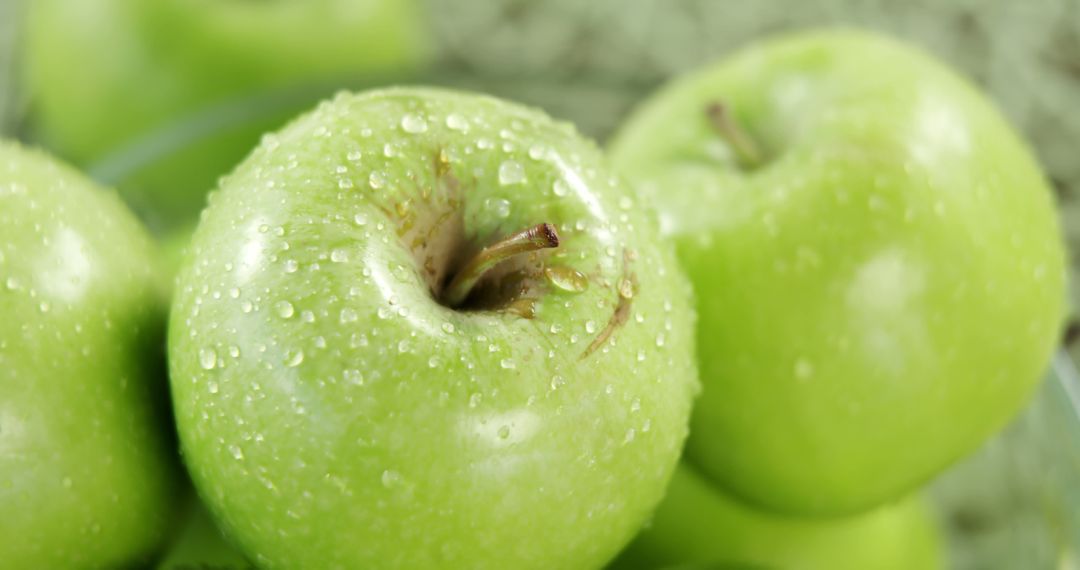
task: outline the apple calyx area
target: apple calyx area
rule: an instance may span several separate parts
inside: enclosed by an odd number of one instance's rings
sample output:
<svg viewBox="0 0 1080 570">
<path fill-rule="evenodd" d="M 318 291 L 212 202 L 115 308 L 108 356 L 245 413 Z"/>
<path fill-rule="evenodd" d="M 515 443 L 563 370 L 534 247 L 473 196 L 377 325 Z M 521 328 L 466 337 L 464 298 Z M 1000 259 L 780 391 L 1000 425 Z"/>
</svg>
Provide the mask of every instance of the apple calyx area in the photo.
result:
<svg viewBox="0 0 1080 570">
<path fill-rule="evenodd" d="M 549 223 L 541 223 L 513 234 L 483 249 L 458 270 L 444 289 L 440 300 L 445 306 L 453 308 L 460 307 L 468 298 L 474 287 L 489 271 L 504 261 L 521 254 L 559 247 L 560 239 L 554 226 Z"/>
<path fill-rule="evenodd" d="M 761 165 L 764 159 L 763 153 L 757 143 L 745 131 L 732 114 L 728 106 L 718 100 L 707 105 L 705 112 L 708 119 L 714 128 L 731 148 L 740 167 L 747 170 L 751 170 Z"/>
</svg>

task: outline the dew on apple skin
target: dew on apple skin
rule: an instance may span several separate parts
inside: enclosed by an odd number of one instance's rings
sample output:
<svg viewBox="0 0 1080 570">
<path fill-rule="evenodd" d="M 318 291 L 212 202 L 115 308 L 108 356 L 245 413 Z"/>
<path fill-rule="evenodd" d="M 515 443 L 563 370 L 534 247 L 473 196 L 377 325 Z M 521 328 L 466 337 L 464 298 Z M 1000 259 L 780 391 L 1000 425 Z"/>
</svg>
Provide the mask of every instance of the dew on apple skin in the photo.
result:
<svg viewBox="0 0 1080 570">
<path fill-rule="evenodd" d="M 552 190 L 555 196 L 562 197 L 566 196 L 569 192 L 569 188 L 567 184 L 564 180 L 560 179 L 556 179 L 552 186 Z"/>
<path fill-rule="evenodd" d="M 205 347 L 200 350 L 198 356 L 199 363 L 202 369 L 206 370 L 210 370 L 214 368 L 217 361 L 217 357 L 216 352 L 211 348 Z"/>
<path fill-rule="evenodd" d="M 445 118 L 445 123 L 448 128 L 455 131 L 465 131 L 468 127 L 468 123 L 466 119 L 460 115 L 455 113 L 451 113 Z"/>
<path fill-rule="evenodd" d="M 558 389 L 565 384 L 565 379 L 560 375 L 557 374 L 551 377 L 550 383 L 550 387 L 553 391 Z"/>
<path fill-rule="evenodd" d="M 243 313 L 250 313 L 254 307 L 252 302 L 246 300 L 241 302 L 241 309 Z"/>
<path fill-rule="evenodd" d="M 511 205 L 508 200 L 499 198 L 495 199 L 487 198 L 484 202 L 485 209 L 492 211 L 497 217 L 505 219 L 510 215 Z"/>
<path fill-rule="evenodd" d="M 286 319 L 288 319 L 294 316 L 295 312 L 294 306 L 288 300 L 281 300 L 276 303 L 274 308 L 279 317 Z"/>
<path fill-rule="evenodd" d="M 419 115 L 414 113 L 408 113 L 403 116 L 400 122 L 401 129 L 405 132 L 411 134 L 420 134 L 426 132 L 428 129 L 428 125 L 425 119 Z"/>
<path fill-rule="evenodd" d="M 505 160 L 500 165 L 498 171 L 498 180 L 500 185 L 505 186 L 525 183 L 526 179 L 524 168 L 521 163 L 515 160 Z"/>
<path fill-rule="evenodd" d="M 210 380 L 207 384 L 207 389 L 210 394 L 217 394 L 219 391 L 219 386 L 216 381 Z"/>
<path fill-rule="evenodd" d="M 549 283 L 559 290 L 567 292 L 576 293 L 584 291 L 588 285 L 588 280 L 586 276 L 577 270 L 563 266 L 556 266 L 544 268 L 544 274 Z"/>
<path fill-rule="evenodd" d="M 592 334 L 596 332 L 596 324 L 593 320 L 588 320 L 584 325 L 585 330 L 587 334 Z"/>
<path fill-rule="evenodd" d="M 508 358 L 504 358 L 500 360 L 500 364 L 501 368 L 506 369 L 516 369 L 516 363 L 512 359 Z"/>
<path fill-rule="evenodd" d="M 356 213 L 353 218 L 354 223 L 358 226 L 364 226 L 368 223 L 368 219 L 365 213 Z"/>
<path fill-rule="evenodd" d="M 243 452 L 239 446 L 234 444 L 228 446 L 229 452 L 235 460 L 243 460 L 244 456 Z"/>
<path fill-rule="evenodd" d="M 299 366 L 304 360 L 305 355 L 303 350 L 298 348 L 299 349 L 290 349 L 285 352 L 284 363 L 286 366 L 291 368 Z"/>
<path fill-rule="evenodd" d="M 340 310 L 339 319 L 341 323 L 350 323 L 358 321 L 358 316 L 357 312 L 353 309 L 349 307 L 346 307 Z"/>
<path fill-rule="evenodd" d="M 284 265 L 284 269 L 286 273 L 294 273 L 298 270 L 299 266 L 298 262 L 292 259 L 288 259 Z"/>
<path fill-rule="evenodd" d="M 372 171 L 369 175 L 368 180 L 368 184 L 372 189 L 376 190 L 380 189 L 384 187 L 386 183 L 386 179 L 385 174 L 379 171 Z"/>
</svg>

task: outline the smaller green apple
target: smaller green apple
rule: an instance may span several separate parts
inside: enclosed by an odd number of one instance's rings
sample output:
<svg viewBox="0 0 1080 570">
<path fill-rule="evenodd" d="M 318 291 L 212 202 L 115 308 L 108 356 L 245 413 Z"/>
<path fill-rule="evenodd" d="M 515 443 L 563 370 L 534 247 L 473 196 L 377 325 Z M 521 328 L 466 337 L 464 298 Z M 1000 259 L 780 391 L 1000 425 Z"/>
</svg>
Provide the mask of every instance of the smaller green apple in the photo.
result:
<svg viewBox="0 0 1080 570">
<path fill-rule="evenodd" d="M 161 360 L 165 306 L 152 240 L 116 195 L 96 186 L 82 175 L 43 154 L 0 141 L 0 315 L 0 435 L 0 565 L 6 568 L 118 568 L 148 562 L 169 534 L 179 478 L 178 459 L 165 396 L 164 371 Z"/>
<path fill-rule="evenodd" d="M 257 2 L 202 0 L 38 0 L 26 3 L 24 79 L 32 102 L 31 129 L 43 143 L 114 184 L 154 228 L 168 230 L 193 217 L 203 207 L 205 193 L 258 142 L 260 134 L 278 127 L 340 83 L 383 81 L 420 69 L 428 59 L 429 40 L 421 4 L 415 0 L 320 0 Z"/>
<path fill-rule="evenodd" d="M 779 511 L 836 515 L 858 512 L 906 494 L 978 445 L 1019 411 L 1043 373 L 1057 341 L 1063 315 L 1065 258 L 1052 194 L 1032 154 L 992 104 L 970 84 L 927 54 L 887 38 L 855 31 L 818 31 L 767 40 L 669 85 L 634 113 L 610 147 L 613 162 L 655 205 L 696 291 L 698 353 L 704 391 L 696 406 L 686 452 L 689 462 L 739 498 Z"/>
<path fill-rule="evenodd" d="M 255 570 L 254 566 L 230 544 L 218 527 L 201 501 L 193 494 L 189 498 L 184 512 L 180 519 L 180 528 L 166 553 L 156 565 L 156 570 L 189 570 L 197 568 L 219 568 L 231 570 Z"/>
<path fill-rule="evenodd" d="M 610 568 L 616 570 L 694 567 L 698 565 L 725 564 L 737 567 L 815 570 L 932 570 L 944 567 L 940 536 L 932 513 L 921 498 L 915 497 L 850 517 L 831 519 L 806 519 L 759 511 L 726 495 L 688 465 L 681 464 L 674 475 L 664 500 L 655 512 L 651 521 Z"/>
</svg>

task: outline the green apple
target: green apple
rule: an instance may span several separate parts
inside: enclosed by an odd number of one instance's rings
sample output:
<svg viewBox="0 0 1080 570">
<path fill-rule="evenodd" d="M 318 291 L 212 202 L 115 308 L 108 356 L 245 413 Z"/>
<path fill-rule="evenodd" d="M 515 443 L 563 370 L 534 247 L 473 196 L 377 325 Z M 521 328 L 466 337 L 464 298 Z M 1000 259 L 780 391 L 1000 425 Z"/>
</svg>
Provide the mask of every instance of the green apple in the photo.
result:
<svg viewBox="0 0 1080 570">
<path fill-rule="evenodd" d="M 659 502 L 686 435 L 692 396 L 697 387 L 689 285 L 677 270 L 674 255 L 593 144 L 537 111 L 487 97 L 430 89 L 396 89 L 356 95 L 343 93 L 265 140 L 211 195 L 177 281 L 169 334 L 172 389 L 182 445 L 195 485 L 227 533 L 260 568 L 596 568 L 615 555 Z"/>
<path fill-rule="evenodd" d="M 181 526 L 164 556 L 155 565 L 157 570 L 192 570 L 196 569 L 251 570 L 255 568 L 238 552 L 229 543 L 218 528 L 210 515 L 196 496 L 188 497 L 186 509 L 181 518 Z"/>
<path fill-rule="evenodd" d="M 413 0 L 338 0 L 251 2 L 204 0 L 37 0 L 26 3 L 25 64 L 26 83 L 32 99 L 36 136 L 84 166 L 103 162 L 103 174 L 117 176 L 123 195 L 168 230 L 169 223 L 193 215 L 203 204 L 204 193 L 256 143 L 261 132 L 284 123 L 282 112 L 296 113 L 295 101 L 235 100 L 259 92 L 286 90 L 295 86 L 380 77 L 418 68 L 428 57 L 428 36 L 419 3 Z M 120 163 L 151 160 L 145 154 L 161 150 L 170 154 L 151 165 L 123 165 L 137 171 L 113 173 Z M 301 97 L 305 107 L 312 99 Z"/>
<path fill-rule="evenodd" d="M 650 570 L 688 564 L 720 563 L 749 565 L 755 568 L 797 568 L 801 570 L 930 570 L 944 567 L 939 531 L 929 510 L 921 498 L 912 498 L 863 514 L 838 519 L 804 519 L 762 512 L 740 503 L 719 491 L 690 466 L 683 464 L 675 472 L 667 494 L 648 525 L 619 557 L 611 570 Z"/>
<path fill-rule="evenodd" d="M 697 339 L 704 392 L 692 419 L 687 452 L 690 462 L 741 499 L 778 510 L 830 514 L 859 511 L 906 493 L 979 444 L 1020 409 L 1046 366 L 1062 322 L 1064 255 L 1051 193 L 1028 149 L 979 91 L 929 56 L 888 39 L 854 31 L 822 31 L 764 41 L 715 66 L 679 79 L 638 108 L 609 146 L 613 162 L 660 211 L 662 230 L 676 241 L 681 262 L 695 289 L 699 315 Z"/>
<path fill-rule="evenodd" d="M 0 560 L 5 568 L 116 568 L 149 561 L 169 532 L 179 470 L 165 397 L 165 378 L 160 356 L 164 329 L 165 303 L 155 264 L 153 241 L 115 194 L 99 188 L 78 173 L 40 153 L 0 141 L 0 313 L 5 317 L 0 329 L 0 513 Z"/>
</svg>

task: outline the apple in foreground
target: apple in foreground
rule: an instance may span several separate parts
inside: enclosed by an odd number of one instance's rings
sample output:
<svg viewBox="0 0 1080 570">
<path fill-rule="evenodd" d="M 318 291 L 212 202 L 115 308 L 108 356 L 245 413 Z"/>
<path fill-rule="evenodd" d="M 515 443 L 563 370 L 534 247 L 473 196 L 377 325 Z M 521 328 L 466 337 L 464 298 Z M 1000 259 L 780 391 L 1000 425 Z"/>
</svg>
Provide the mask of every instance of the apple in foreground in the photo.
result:
<svg viewBox="0 0 1080 570">
<path fill-rule="evenodd" d="M 934 517 L 921 498 L 911 498 L 865 513 L 843 518 L 813 519 L 784 516 L 756 510 L 733 499 L 721 492 L 693 468 L 683 463 L 676 470 L 665 498 L 646 527 L 620 556 L 609 570 L 651 570 L 697 564 L 715 564 L 756 568 L 798 568 L 802 570 L 934 570 L 944 567 L 942 546 Z"/>
<path fill-rule="evenodd" d="M 165 304 L 150 237 L 115 194 L 104 191 L 78 173 L 47 156 L 9 142 L 0 142 L 0 313 L 5 317 L 0 329 L 0 514 L 0 560 L 5 568 L 118 568 L 148 562 L 168 535 L 179 471 L 165 397 L 166 384 L 160 356 L 164 329 Z"/>
<path fill-rule="evenodd" d="M 163 230 L 194 217 L 204 204 L 205 193 L 256 144 L 262 132 L 282 125 L 290 116 L 312 104 L 314 96 L 292 91 L 297 87 L 392 76 L 420 68 L 427 58 L 429 41 L 420 3 L 413 0 L 320 0 L 273 2 L 222 2 L 213 0 L 37 0 L 25 3 L 25 81 L 32 99 L 34 134 L 57 151 L 117 183 L 122 194 Z"/>
<path fill-rule="evenodd" d="M 669 247 L 592 143 L 542 113 L 489 97 L 430 89 L 396 89 L 338 96 L 270 136 L 212 194 L 178 277 L 169 332 L 172 391 L 184 456 L 198 490 L 225 531 L 258 566 L 269 568 L 597 568 L 616 555 L 658 503 L 679 455 L 697 385 L 689 288 Z"/>
<path fill-rule="evenodd" d="M 904 494 L 976 446 L 1018 412 L 1042 373 L 1057 339 L 1063 315 L 1064 254 L 1051 192 L 1031 153 L 998 112 L 975 88 L 924 53 L 888 39 L 854 31 L 824 31 L 768 40 L 668 86 L 634 112 L 609 147 L 613 162 L 660 211 L 662 230 L 676 241 L 679 257 L 694 286 L 699 317 L 697 333 L 703 393 L 694 411 L 687 451 L 690 463 L 742 499 L 778 510 L 830 514 L 859 511 Z"/>
</svg>

